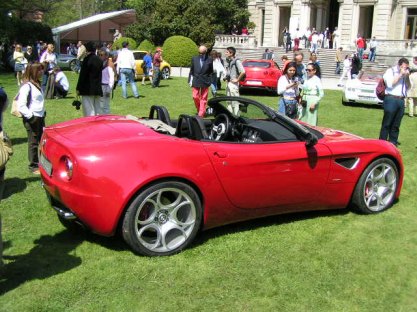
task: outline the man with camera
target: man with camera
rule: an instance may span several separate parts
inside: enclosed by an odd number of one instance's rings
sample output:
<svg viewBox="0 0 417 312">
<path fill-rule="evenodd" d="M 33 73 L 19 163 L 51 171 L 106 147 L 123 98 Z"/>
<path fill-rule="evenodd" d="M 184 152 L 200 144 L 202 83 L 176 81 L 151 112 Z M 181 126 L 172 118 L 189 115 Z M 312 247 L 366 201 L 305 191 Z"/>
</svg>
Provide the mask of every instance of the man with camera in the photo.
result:
<svg viewBox="0 0 417 312">
<path fill-rule="evenodd" d="M 409 77 L 410 73 L 409 66 L 409 61 L 405 58 L 400 58 L 397 65 L 388 69 L 383 76 L 386 85 L 385 96 L 383 104 L 384 114 L 381 127 L 379 139 L 387 140 L 397 146 L 399 145 L 398 138 L 400 125 L 405 109 L 404 101 L 410 86 L 410 81 Z"/>
<path fill-rule="evenodd" d="M 226 90 L 226 94 L 229 96 L 240 96 L 239 91 L 239 81 L 243 81 L 246 75 L 245 70 L 240 60 L 236 58 L 236 49 L 233 47 L 227 47 L 225 53 L 226 59 L 225 70 L 226 74 L 224 79 L 227 83 Z M 239 103 L 233 100 L 228 106 L 229 110 L 236 115 L 238 115 L 239 109 Z"/>
</svg>

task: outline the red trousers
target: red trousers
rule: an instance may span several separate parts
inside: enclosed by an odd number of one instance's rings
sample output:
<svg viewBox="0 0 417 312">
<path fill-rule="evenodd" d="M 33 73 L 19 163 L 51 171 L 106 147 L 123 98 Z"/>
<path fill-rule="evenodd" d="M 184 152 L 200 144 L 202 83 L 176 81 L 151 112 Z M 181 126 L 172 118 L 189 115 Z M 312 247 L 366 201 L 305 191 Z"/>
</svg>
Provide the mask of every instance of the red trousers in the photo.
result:
<svg viewBox="0 0 417 312">
<path fill-rule="evenodd" d="M 198 116 L 203 117 L 204 117 L 206 109 L 207 102 L 208 96 L 208 87 L 203 88 L 199 88 L 193 87 L 192 90 L 193 94 L 193 98 L 198 114 Z"/>
</svg>

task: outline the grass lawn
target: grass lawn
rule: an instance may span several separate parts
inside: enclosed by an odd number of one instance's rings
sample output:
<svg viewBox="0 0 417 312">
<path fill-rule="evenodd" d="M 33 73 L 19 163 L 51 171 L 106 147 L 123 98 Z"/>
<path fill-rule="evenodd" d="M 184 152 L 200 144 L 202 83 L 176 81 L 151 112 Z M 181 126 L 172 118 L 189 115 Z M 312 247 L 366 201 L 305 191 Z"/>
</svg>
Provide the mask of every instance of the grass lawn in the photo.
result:
<svg viewBox="0 0 417 312">
<path fill-rule="evenodd" d="M 7 111 L 4 115 L 4 127 L 13 141 L 15 153 L 7 167 L 5 197 L 0 205 L 3 227 L 5 265 L 0 276 L 0 311 L 302 311 L 417 311 L 417 212 L 415 204 L 417 185 L 416 138 L 417 118 L 404 117 L 400 135 L 401 146 L 406 172 L 400 200 L 386 212 L 370 216 L 358 215 L 349 211 L 304 213 L 274 217 L 231 225 L 201 233 L 193 245 L 178 255 L 159 258 L 149 258 L 134 255 L 120 237 L 104 238 L 92 234 L 72 235 L 62 227 L 47 200 L 38 177 L 31 175 L 27 168 L 27 138 L 21 120 L 10 115 Z M 167 105 L 172 117 L 183 113 L 196 113 L 185 77 L 162 81 L 160 89 L 139 85 L 140 99 L 121 99 L 121 88 L 117 88 L 111 106 L 113 113 L 146 116 L 152 104 Z M 370 138 L 378 138 L 382 115 L 381 108 L 366 106 L 342 106 L 341 92 L 327 90 L 320 106 L 318 125 L 332 127 Z M 71 85 L 69 98 L 61 100 L 47 100 L 47 125 L 82 116 L 71 106 L 77 77 L 74 73 L 67 72 Z M 0 82 L 11 97 L 18 91 L 12 74 L 0 74 Z M 275 95 L 259 93 L 243 94 L 276 108 L 278 99 Z"/>
</svg>

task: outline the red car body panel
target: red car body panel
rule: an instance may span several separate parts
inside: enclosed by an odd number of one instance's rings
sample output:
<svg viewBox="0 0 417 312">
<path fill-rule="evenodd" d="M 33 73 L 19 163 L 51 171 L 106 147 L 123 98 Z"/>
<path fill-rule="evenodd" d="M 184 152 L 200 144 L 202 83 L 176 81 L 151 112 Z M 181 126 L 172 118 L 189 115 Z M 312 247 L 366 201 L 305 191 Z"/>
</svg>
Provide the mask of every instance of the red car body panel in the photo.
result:
<svg viewBox="0 0 417 312">
<path fill-rule="evenodd" d="M 277 90 L 277 83 L 282 74 L 282 73 L 278 65 L 272 60 L 244 60 L 243 63 L 244 69 L 245 67 L 246 76 L 245 80 L 240 82 L 240 87 L 245 88 L 264 88 L 270 90 Z"/>
<path fill-rule="evenodd" d="M 93 231 L 103 235 L 113 235 L 123 214 L 136 194 L 146 186 L 161 180 L 174 179 L 184 181 L 193 186 L 201 198 L 204 214 L 203 229 L 252 218 L 297 211 L 344 208 L 348 205 L 357 182 L 365 167 L 376 158 L 383 156 L 392 158 L 398 165 L 400 177 L 397 198 L 400 192 L 403 174 L 400 152 L 390 143 L 379 140 L 366 140 L 350 134 L 329 129 L 316 128 L 325 135 L 313 147 L 307 148 L 304 142 L 275 142 L 259 144 L 244 144 L 225 142 L 199 141 L 158 133 L 136 121 L 120 116 L 101 116 L 77 119 L 46 128 L 40 146 L 41 156 L 51 162 L 53 170 L 50 175 L 41 165 L 41 172 L 44 186 L 51 199 L 75 213 L 78 218 Z M 360 158 L 355 168 L 347 169 L 335 161 L 342 158 Z M 70 180 L 66 174 L 64 161 L 67 156 L 73 163 L 73 174 Z"/>
</svg>

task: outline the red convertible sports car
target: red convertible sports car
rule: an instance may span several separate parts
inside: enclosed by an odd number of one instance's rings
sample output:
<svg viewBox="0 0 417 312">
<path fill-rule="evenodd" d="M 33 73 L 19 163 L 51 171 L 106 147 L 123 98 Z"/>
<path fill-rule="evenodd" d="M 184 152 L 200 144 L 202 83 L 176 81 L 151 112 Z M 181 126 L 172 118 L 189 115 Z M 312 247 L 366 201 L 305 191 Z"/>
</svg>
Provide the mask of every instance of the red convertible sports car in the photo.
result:
<svg viewBox="0 0 417 312">
<path fill-rule="evenodd" d="M 245 69 L 246 76 L 245 80 L 240 82 L 240 88 L 247 88 L 266 89 L 270 91 L 276 91 L 277 87 L 277 83 L 282 74 L 282 73 L 277 63 L 272 60 L 244 60 L 242 63 Z"/>
<path fill-rule="evenodd" d="M 342 131 L 308 126 L 290 119 L 255 101 L 238 97 L 215 97 L 208 102 L 215 115 L 205 120 L 197 116 L 181 115 L 177 121 L 171 120 L 167 109 L 161 106 L 153 106 L 148 118 L 110 115 L 81 118 L 47 127 L 41 140 L 40 159 L 43 184 L 51 204 L 66 227 L 73 228 L 74 224 L 82 224 L 93 232 L 108 236 L 115 234 L 119 228 L 125 240 L 135 253 L 151 256 L 169 255 L 179 252 L 191 243 L 199 231 L 234 222 L 283 213 L 312 210 L 337 209 L 351 207 L 362 213 L 377 213 L 389 208 L 400 195 L 404 170 L 400 153 L 394 145 L 386 141 L 362 138 Z M 238 115 L 231 113 L 230 106 L 239 107 Z"/>
</svg>

